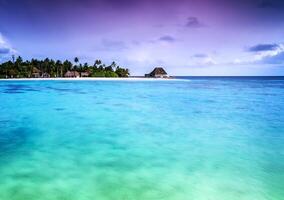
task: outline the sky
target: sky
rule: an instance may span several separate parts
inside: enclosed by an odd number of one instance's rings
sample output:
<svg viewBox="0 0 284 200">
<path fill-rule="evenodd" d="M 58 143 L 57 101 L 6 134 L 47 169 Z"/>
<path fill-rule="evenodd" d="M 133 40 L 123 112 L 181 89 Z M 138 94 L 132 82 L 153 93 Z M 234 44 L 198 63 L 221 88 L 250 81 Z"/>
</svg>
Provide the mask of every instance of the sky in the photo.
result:
<svg viewBox="0 0 284 200">
<path fill-rule="evenodd" d="M 284 75 L 284 1 L 280 0 L 45 0 L 0 0 L 0 62 L 10 60 L 12 55 L 19 55 L 24 59 L 38 58 L 39 59 L 50 58 L 63 60 L 68 59 L 72 61 L 76 55 L 82 63 L 93 64 L 95 59 L 99 59 L 108 64 L 115 60 L 120 66 L 130 69 L 131 75 L 142 75 L 151 71 L 154 67 L 161 66 L 171 75 L 212 76 L 220 75 L 239 76 Z"/>
</svg>

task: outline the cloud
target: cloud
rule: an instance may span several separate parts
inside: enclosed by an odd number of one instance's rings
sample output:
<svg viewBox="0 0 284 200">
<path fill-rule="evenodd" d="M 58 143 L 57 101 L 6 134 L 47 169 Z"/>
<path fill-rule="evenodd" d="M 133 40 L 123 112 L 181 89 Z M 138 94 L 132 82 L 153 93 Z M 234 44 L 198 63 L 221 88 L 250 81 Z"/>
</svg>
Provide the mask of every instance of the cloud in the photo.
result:
<svg viewBox="0 0 284 200">
<path fill-rule="evenodd" d="M 6 45 L 6 41 L 5 41 L 3 36 L 0 32 L 0 48 L 2 48 Z"/>
<path fill-rule="evenodd" d="M 256 45 L 252 52 L 254 52 L 253 59 L 253 61 L 258 62 L 264 62 L 264 60 L 275 57 L 284 52 L 284 45 L 282 44 L 273 44 L 271 45 Z"/>
<path fill-rule="evenodd" d="M 9 54 L 11 53 L 13 54 L 14 53 L 15 55 L 16 51 L 16 50 L 11 47 L 11 46 L 3 36 L 0 32 L 0 56 L 4 56 Z"/>
<path fill-rule="evenodd" d="M 250 47 L 247 52 L 251 53 L 250 54 L 246 55 L 242 58 L 236 58 L 233 62 L 233 64 L 281 64 L 279 63 L 284 64 L 284 44 L 280 43 L 276 44 L 260 44 Z"/>
<path fill-rule="evenodd" d="M 256 52 L 269 51 L 273 51 L 278 49 L 279 47 L 279 45 L 277 44 L 259 44 L 251 47 L 249 47 L 248 51 L 252 52 Z"/>
<path fill-rule="evenodd" d="M 199 20 L 197 17 L 191 17 L 193 16 L 189 17 L 188 16 L 187 21 L 185 26 L 189 28 L 199 28 L 204 26 Z"/>
<path fill-rule="evenodd" d="M 177 40 L 173 37 L 168 35 L 166 35 L 161 37 L 160 36 L 159 41 L 171 42 L 175 42 Z"/>
<path fill-rule="evenodd" d="M 128 47 L 125 43 L 125 42 L 117 40 L 105 39 L 103 39 L 100 44 L 96 49 L 95 47 L 95 50 L 106 51 L 119 51 L 123 50 L 128 49 Z"/>
<path fill-rule="evenodd" d="M 209 56 L 207 54 L 199 53 L 197 54 L 195 54 L 191 57 L 196 58 L 205 58 Z"/>
<path fill-rule="evenodd" d="M 6 54 L 10 53 L 10 49 L 9 48 L 1 47 L 0 48 L 0 56 L 2 54 Z"/>
<path fill-rule="evenodd" d="M 191 58 L 192 65 L 193 64 L 197 66 L 201 66 L 216 65 L 217 63 L 215 59 L 209 55 L 207 54 L 202 53 L 198 53 L 191 56 L 192 60 Z"/>
<path fill-rule="evenodd" d="M 284 64 L 284 50 L 283 48 L 281 52 L 280 50 L 277 54 L 270 56 L 265 57 L 262 59 L 262 63 L 269 64 Z"/>
</svg>

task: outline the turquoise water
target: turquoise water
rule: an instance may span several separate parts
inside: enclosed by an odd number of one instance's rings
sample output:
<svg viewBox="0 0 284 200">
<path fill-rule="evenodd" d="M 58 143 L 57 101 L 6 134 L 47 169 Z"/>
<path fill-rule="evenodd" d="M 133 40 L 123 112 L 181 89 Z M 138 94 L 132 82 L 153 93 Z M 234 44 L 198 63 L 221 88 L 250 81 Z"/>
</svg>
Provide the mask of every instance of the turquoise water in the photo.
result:
<svg viewBox="0 0 284 200">
<path fill-rule="evenodd" d="M 0 200 L 143 200 L 147 199 L 178 200 L 284 200 L 284 79 L 264 78 L 193 78 L 189 80 L 153 81 L 0 81 Z"/>
</svg>

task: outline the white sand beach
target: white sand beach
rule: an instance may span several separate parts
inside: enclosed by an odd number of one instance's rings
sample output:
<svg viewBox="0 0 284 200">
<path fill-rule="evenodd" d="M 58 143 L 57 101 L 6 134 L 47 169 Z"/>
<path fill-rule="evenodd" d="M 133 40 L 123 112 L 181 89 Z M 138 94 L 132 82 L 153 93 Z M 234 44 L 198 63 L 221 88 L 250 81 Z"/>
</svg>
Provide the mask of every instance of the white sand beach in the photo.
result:
<svg viewBox="0 0 284 200">
<path fill-rule="evenodd" d="M 150 78 L 138 77 L 120 78 L 114 78 L 96 77 L 83 77 L 81 78 L 20 78 L 4 79 L 0 79 L 0 81 L 179 81 L 179 80 L 183 81 L 183 79 L 169 78 Z"/>
</svg>

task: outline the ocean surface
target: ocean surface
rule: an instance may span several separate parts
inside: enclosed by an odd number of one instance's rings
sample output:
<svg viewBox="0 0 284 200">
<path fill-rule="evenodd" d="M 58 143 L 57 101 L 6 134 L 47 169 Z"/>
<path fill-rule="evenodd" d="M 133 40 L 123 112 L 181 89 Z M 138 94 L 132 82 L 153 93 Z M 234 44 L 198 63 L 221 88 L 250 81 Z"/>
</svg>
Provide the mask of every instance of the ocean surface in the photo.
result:
<svg viewBox="0 0 284 200">
<path fill-rule="evenodd" d="M 159 81 L 35 81 L 0 81 L 0 200 L 284 200 L 284 78 L 278 77 L 197 77 L 183 77 L 179 80 Z"/>
</svg>

